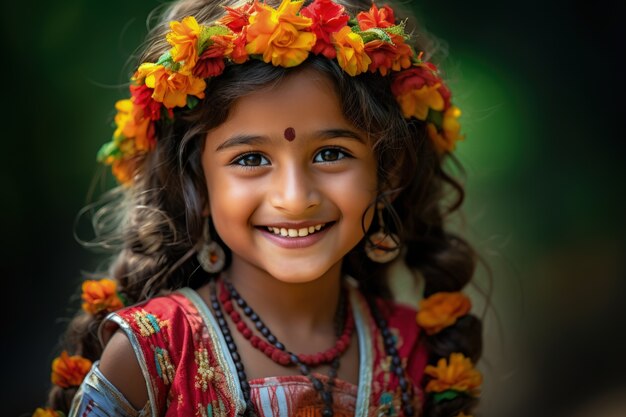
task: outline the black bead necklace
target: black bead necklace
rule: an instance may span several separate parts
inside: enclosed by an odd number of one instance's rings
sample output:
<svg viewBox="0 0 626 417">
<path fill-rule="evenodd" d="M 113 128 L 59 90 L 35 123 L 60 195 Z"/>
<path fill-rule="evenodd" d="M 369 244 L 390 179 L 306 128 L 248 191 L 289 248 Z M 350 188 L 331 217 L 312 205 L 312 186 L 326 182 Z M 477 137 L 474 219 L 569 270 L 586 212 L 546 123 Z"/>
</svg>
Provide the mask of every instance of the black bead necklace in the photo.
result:
<svg viewBox="0 0 626 417">
<path fill-rule="evenodd" d="M 386 353 L 391 357 L 392 372 L 397 376 L 399 385 L 401 389 L 401 399 L 402 409 L 406 417 L 414 416 L 414 410 L 411 404 L 411 385 L 407 378 L 397 349 L 395 345 L 396 343 L 395 338 L 387 326 L 387 322 L 382 315 L 376 306 L 374 301 L 368 298 L 368 304 L 369 306 L 375 321 L 382 334 Z"/>
<path fill-rule="evenodd" d="M 332 392 L 340 363 L 339 356 L 332 361 L 327 383 L 325 387 L 323 382 L 312 374 L 309 366 L 301 361 L 296 354 L 287 350 L 276 338 L 259 317 L 229 282 L 224 282 L 232 297 L 245 314 L 254 322 L 255 326 L 266 339 L 270 343 L 277 348 L 288 353 L 291 364 L 297 366 L 301 374 L 308 378 L 324 403 L 324 408 L 322 412 L 322 417 L 332 417 L 334 414 L 332 406 L 333 402 Z M 254 415 L 250 389 L 241 359 L 229 329 L 217 295 L 216 281 L 211 281 L 211 303 L 221 330 L 238 373 L 240 384 L 246 404 L 246 415 Z M 343 292 L 340 301 L 339 315 L 344 317 L 346 307 Z M 342 327 L 340 323 L 336 328 L 337 335 L 342 334 Z"/>
</svg>

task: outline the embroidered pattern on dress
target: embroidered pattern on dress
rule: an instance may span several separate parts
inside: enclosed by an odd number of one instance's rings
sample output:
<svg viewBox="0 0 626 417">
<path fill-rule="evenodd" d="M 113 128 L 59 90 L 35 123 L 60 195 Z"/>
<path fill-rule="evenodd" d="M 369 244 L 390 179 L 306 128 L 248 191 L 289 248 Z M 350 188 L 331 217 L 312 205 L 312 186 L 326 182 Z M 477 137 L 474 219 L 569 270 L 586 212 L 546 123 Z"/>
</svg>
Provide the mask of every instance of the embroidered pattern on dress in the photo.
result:
<svg viewBox="0 0 626 417">
<path fill-rule="evenodd" d="M 162 328 L 167 327 L 168 321 L 163 321 L 159 320 L 156 316 L 142 309 L 139 311 L 133 312 L 132 316 L 142 336 L 146 337 L 160 332 Z"/>
<path fill-rule="evenodd" d="M 167 350 L 163 348 L 158 347 L 154 347 L 155 360 L 156 368 L 158 375 L 162 378 L 164 383 L 167 385 L 171 384 L 174 378 L 175 374 L 175 369 L 171 361 L 170 356 Z"/>
<path fill-rule="evenodd" d="M 195 356 L 195 361 L 198 367 L 196 376 L 195 377 L 195 387 L 202 390 L 204 392 L 207 390 L 209 381 L 216 379 L 219 377 L 215 367 L 209 366 L 208 352 L 206 348 L 201 347 L 194 352 Z"/>
</svg>

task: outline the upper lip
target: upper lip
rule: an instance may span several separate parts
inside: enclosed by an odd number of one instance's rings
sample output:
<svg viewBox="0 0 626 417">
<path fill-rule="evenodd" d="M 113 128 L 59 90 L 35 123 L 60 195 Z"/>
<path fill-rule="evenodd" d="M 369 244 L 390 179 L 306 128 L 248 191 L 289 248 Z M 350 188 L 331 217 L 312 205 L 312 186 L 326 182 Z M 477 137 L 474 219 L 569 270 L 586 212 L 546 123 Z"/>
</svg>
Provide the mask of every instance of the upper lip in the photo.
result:
<svg viewBox="0 0 626 417">
<path fill-rule="evenodd" d="M 261 227 L 270 227 L 290 229 L 296 229 L 307 228 L 311 226 L 324 225 L 332 222 L 322 221 L 304 221 L 302 222 L 283 222 L 269 223 L 258 226 Z"/>
</svg>

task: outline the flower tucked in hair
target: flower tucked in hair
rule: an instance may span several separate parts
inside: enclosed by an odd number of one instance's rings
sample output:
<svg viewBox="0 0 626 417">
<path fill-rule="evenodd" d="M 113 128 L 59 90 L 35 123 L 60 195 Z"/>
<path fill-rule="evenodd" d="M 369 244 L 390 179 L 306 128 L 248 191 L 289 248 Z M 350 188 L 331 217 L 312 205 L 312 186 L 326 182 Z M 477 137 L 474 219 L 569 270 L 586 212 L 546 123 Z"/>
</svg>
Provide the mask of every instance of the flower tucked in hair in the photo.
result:
<svg viewBox="0 0 626 417">
<path fill-rule="evenodd" d="M 451 353 L 449 361 L 444 358 L 439 359 L 436 367 L 431 365 L 426 366 L 424 373 L 432 378 L 426 386 L 425 391 L 435 393 L 434 400 L 438 401 L 451 399 L 461 395 L 477 396 L 479 393 L 479 388 L 482 382 L 482 376 L 480 372 L 474 369 L 472 362 L 461 353 Z"/>
<path fill-rule="evenodd" d="M 67 388 L 80 385 L 92 366 L 92 361 L 77 355 L 73 356 L 69 356 L 66 351 L 63 351 L 60 356 L 54 359 L 52 363 L 52 368 L 51 379 L 52 383 L 63 388 Z"/>
<path fill-rule="evenodd" d="M 421 300 L 416 318 L 418 324 L 430 335 L 437 333 L 443 329 L 455 323 L 458 318 L 467 314 L 471 308 L 471 300 L 461 292 L 438 292 L 425 299 Z"/>
<path fill-rule="evenodd" d="M 456 141 L 462 139 L 458 122 L 460 111 L 450 103 L 451 96 L 433 64 L 423 61 L 407 42 L 411 38 L 405 31 L 405 22 L 396 22 L 394 11 L 388 5 L 379 8 L 375 5 L 351 19 L 344 7 L 330 0 L 315 0 L 303 9 L 303 0 L 283 0 L 277 9 L 255 0 L 238 7 L 224 7 L 225 15 L 209 25 L 199 24 L 192 15 L 170 23 L 170 30 L 165 39 L 172 47 L 155 62 L 142 63 L 132 77 L 131 98 L 117 102 L 116 129 L 111 141 L 102 146 L 98 154 L 99 161 L 112 166 L 114 175 L 122 184 L 130 184 L 140 169 L 147 153 L 155 148 L 155 123 L 171 121 L 177 112 L 193 108 L 205 95 L 206 79 L 221 75 L 227 65 L 244 63 L 250 59 L 257 59 L 276 66 L 293 67 L 302 64 L 311 53 L 333 59 L 348 75 L 355 76 L 365 72 L 377 72 L 385 76 L 393 73 L 392 90 L 405 117 L 424 121 L 430 138 L 440 156 L 453 150 Z"/>
<path fill-rule="evenodd" d="M 124 306 L 122 301 L 116 291 L 117 283 L 110 279 L 103 279 L 99 280 L 87 280 L 82 283 L 82 293 L 81 297 L 83 301 L 82 308 L 84 311 L 90 314 L 97 314 L 101 312 L 110 312 L 118 310 Z"/>
<path fill-rule="evenodd" d="M 457 141 L 464 138 L 459 134 L 461 128 L 456 119 L 460 116 L 460 110 L 451 104 L 451 95 L 450 91 L 439 76 L 437 67 L 431 63 L 419 63 L 408 69 L 398 73 L 394 78 L 392 85 L 392 91 L 401 107 L 404 117 L 414 117 L 427 123 L 427 131 L 437 151 L 440 155 L 453 150 Z"/>
<path fill-rule="evenodd" d="M 63 412 L 49 408 L 37 408 L 32 415 L 32 417 L 65 417 L 65 415 Z"/>
</svg>

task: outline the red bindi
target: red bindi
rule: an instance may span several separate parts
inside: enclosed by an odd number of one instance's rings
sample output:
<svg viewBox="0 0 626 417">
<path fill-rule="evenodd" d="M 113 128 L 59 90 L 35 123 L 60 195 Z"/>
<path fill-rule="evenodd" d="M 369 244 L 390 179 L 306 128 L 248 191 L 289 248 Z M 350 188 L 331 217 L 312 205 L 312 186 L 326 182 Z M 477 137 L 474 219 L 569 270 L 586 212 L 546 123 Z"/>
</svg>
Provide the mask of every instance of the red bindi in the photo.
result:
<svg viewBox="0 0 626 417">
<path fill-rule="evenodd" d="M 294 140 L 296 135 L 295 130 L 294 128 L 290 127 L 288 127 L 284 132 L 284 138 L 290 142 Z"/>
</svg>

